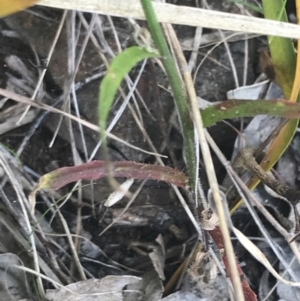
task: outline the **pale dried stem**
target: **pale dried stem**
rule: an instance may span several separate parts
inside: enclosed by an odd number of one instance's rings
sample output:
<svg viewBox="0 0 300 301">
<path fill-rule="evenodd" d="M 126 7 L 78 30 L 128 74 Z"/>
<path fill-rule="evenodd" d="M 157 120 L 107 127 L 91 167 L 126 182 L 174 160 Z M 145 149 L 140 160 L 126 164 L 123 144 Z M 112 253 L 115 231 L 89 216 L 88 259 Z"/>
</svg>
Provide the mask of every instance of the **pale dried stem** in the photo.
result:
<svg viewBox="0 0 300 301">
<path fill-rule="evenodd" d="M 205 136 L 205 131 L 200 113 L 196 94 L 190 72 L 188 71 L 188 67 L 180 45 L 174 30 L 171 25 L 166 25 L 168 29 L 168 33 L 171 37 L 172 44 L 173 46 L 181 68 L 183 77 L 189 98 L 192 112 L 198 136 L 208 178 L 209 183 L 216 206 L 220 222 L 220 226 L 222 233 L 229 264 L 231 270 L 234 289 L 236 294 L 237 300 L 241 301 L 245 300 L 234 253 L 233 247 L 231 241 L 221 197 L 219 191 L 217 179 L 215 173 L 214 167 L 208 145 Z"/>
<path fill-rule="evenodd" d="M 73 256 L 74 262 L 77 268 L 79 273 L 82 280 L 86 280 L 86 277 L 83 268 L 81 264 L 77 253 L 76 248 L 73 241 L 69 228 L 66 221 L 61 213 L 59 209 L 57 211 L 65 231 L 67 235 L 68 241 L 70 246 L 71 252 Z M 77 235 L 76 237 L 78 237 Z"/>
<path fill-rule="evenodd" d="M 32 250 L 33 259 L 33 263 L 35 270 L 38 274 L 40 273 L 40 269 L 39 260 L 36 247 L 35 238 L 32 227 L 31 226 L 29 216 L 27 211 L 26 204 L 28 204 L 28 202 L 20 185 L 16 179 L 13 173 L 2 152 L 0 152 L 0 164 L 11 182 L 12 186 L 13 186 L 15 191 L 21 208 L 23 213 L 27 229 L 24 229 L 26 233 L 29 237 L 28 238 L 30 241 L 31 246 Z M 41 277 L 39 275 L 37 278 L 37 286 L 40 294 L 42 298 L 45 298 L 45 293 Z"/>
<path fill-rule="evenodd" d="M 40 88 L 42 84 L 50 62 L 55 48 L 59 37 L 61 33 L 66 17 L 67 13 L 67 11 L 64 11 L 58 28 L 53 41 L 50 48 L 48 55 L 46 59 L 46 64 L 43 69 L 41 74 L 39 77 L 38 82 L 31 98 L 33 100 L 35 99 Z M 30 108 L 30 105 L 28 105 L 25 110 L 20 119 L 18 120 L 17 124 L 20 124 L 25 116 L 28 112 Z"/>
<path fill-rule="evenodd" d="M 66 117 L 68 117 L 75 121 L 79 122 L 83 125 L 97 132 L 101 131 L 100 130 L 98 126 L 91 123 L 85 120 L 79 118 L 73 115 L 45 104 L 37 101 L 33 101 L 28 98 L 10 91 L 0 88 L 0 94 L 18 102 L 29 104 L 34 107 L 35 107 L 55 113 L 60 114 Z M 129 147 L 137 150 L 147 154 L 162 157 L 166 157 L 163 155 L 144 150 L 129 143 L 108 132 L 107 134 L 106 132 L 107 137 L 108 137 L 117 141 Z"/>
<path fill-rule="evenodd" d="M 252 196 L 249 190 L 245 184 L 241 181 L 237 184 L 239 184 L 243 190 L 247 189 L 249 193 L 248 192 L 249 197 L 254 204 L 274 227 L 285 239 L 288 243 L 292 240 L 292 235 L 285 230 L 274 218 L 258 200 Z M 222 153 L 218 148 L 211 137 L 207 134 L 207 140 L 209 141 L 210 145 L 214 151 L 217 155 L 221 162 L 227 170 L 230 175 L 234 172 L 230 164 Z M 273 243 L 269 238 L 270 238 L 262 228 L 261 229 L 262 233 L 263 233 L 274 252 L 281 261 L 283 265 L 287 268 L 287 264 L 285 260 L 277 250 Z M 299 263 L 300 263 L 300 253 L 298 248 L 296 242 L 291 242 L 290 246 L 293 252 Z M 298 278 L 294 275 L 295 282 Z M 260 227 L 260 224 L 257 220 L 258 227 Z M 245 195 L 241 192 L 242 196 Z M 289 271 L 293 273 L 290 269 Z"/>
<path fill-rule="evenodd" d="M 239 86 L 239 82 L 237 72 L 232 55 L 226 38 L 222 30 L 218 29 L 219 34 L 220 36 L 224 42 L 224 44 L 228 57 L 231 67 L 235 83 L 237 89 Z M 206 0 L 202 0 L 202 3 L 203 1 L 205 7 L 209 10 L 210 10 L 210 8 Z"/>
<path fill-rule="evenodd" d="M 266 35 L 287 37 L 295 39 L 300 39 L 300 27 L 296 25 L 292 24 L 259 18 L 255 17 L 196 8 L 157 2 L 153 1 L 153 6 L 159 22 L 192 26 L 198 27 L 199 26 L 209 28 L 261 34 Z M 100 0 L 88 0 L 84 1 L 70 0 L 43 0 L 38 2 L 38 5 L 67 9 L 77 10 L 115 16 L 122 17 L 145 20 L 145 16 L 143 10 L 139 1 L 133 0 L 122 1 Z"/>
</svg>

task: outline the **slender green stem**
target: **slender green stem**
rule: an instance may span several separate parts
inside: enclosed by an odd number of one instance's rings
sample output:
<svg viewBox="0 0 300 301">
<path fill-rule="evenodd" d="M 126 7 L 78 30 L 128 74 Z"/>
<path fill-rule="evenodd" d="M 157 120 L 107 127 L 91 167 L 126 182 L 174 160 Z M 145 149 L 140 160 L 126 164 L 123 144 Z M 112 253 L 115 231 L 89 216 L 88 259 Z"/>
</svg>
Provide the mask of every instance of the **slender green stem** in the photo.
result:
<svg viewBox="0 0 300 301">
<path fill-rule="evenodd" d="M 163 59 L 162 59 L 173 94 L 178 111 L 182 126 L 184 141 L 184 145 L 186 156 L 187 166 L 189 179 L 192 189 L 194 188 L 195 178 L 196 160 L 194 138 L 194 130 L 192 120 L 190 116 L 186 94 L 183 88 L 181 80 L 171 54 L 160 26 L 157 19 L 152 5 L 151 0 L 141 0 L 142 5 L 154 43 Z"/>
</svg>

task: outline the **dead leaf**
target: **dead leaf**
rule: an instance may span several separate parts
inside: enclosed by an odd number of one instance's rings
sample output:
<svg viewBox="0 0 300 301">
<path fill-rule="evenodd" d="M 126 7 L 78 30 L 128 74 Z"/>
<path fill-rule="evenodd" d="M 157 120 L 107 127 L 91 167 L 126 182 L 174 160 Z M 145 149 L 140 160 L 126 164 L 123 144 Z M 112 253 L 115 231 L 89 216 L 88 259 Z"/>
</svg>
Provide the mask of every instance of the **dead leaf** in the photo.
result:
<svg viewBox="0 0 300 301">
<path fill-rule="evenodd" d="M 160 280 L 156 271 L 152 271 L 143 275 L 142 280 L 133 284 L 128 285 L 127 289 L 131 291 L 135 291 L 137 293 L 133 293 L 125 292 L 123 301 L 156 301 L 161 300 L 162 295 L 163 291 L 163 285 L 161 280 Z"/>
<path fill-rule="evenodd" d="M 10 253 L 0 254 L 0 301 L 15 301 L 23 299 L 29 297 L 30 295 L 29 289 L 25 272 L 15 267 L 16 265 L 18 266 L 23 263 L 18 256 L 14 254 Z"/>
<path fill-rule="evenodd" d="M 153 264 L 153 265 L 161 280 L 165 280 L 164 270 L 165 262 L 165 250 L 163 238 L 161 234 L 160 233 L 156 239 L 157 245 L 154 247 L 153 252 L 150 253 L 149 256 Z"/>
<path fill-rule="evenodd" d="M 109 196 L 103 206 L 110 207 L 112 206 L 121 200 L 129 190 L 132 185 L 134 181 L 134 179 L 130 178 L 128 179 L 120 185 L 120 189 L 117 191 L 115 191 L 109 195 Z"/>
<path fill-rule="evenodd" d="M 133 276 L 107 276 L 101 279 L 91 279 L 74 283 L 62 288 L 54 290 L 47 290 L 46 296 L 49 301 L 119 301 L 123 300 L 123 292 L 127 285 L 132 284 L 139 282 L 141 278 Z"/>
</svg>

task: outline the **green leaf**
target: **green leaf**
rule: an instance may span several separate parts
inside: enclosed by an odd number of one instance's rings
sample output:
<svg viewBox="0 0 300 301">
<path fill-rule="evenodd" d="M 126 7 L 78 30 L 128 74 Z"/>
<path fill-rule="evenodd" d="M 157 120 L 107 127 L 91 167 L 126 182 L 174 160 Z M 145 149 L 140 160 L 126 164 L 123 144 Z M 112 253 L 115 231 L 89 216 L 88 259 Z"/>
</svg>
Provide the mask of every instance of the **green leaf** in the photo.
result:
<svg viewBox="0 0 300 301">
<path fill-rule="evenodd" d="M 100 86 L 99 100 L 99 104 L 98 108 L 99 112 L 99 123 L 102 137 L 104 140 L 105 136 L 106 121 L 111 107 L 113 103 L 116 92 L 126 74 L 141 60 L 149 58 L 157 57 L 160 55 L 156 52 L 149 51 L 145 48 L 134 46 L 124 50 L 124 51 L 115 57 L 109 67 L 106 75 L 103 79 Z"/>
<path fill-rule="evenodd" d="M 227 100 L 219 104 L 211 106 L 207 108 L 201 112 L 203 121 L 205 127 L 209 127 L 217 122 L 225 119 L 229 119 L 241 117 L 250 117 L 258 115 L 267 115 L 276 116 L 280 117 L 293 119 L 300 118 L 300 104 L 282 100 Z"/>
<path fill-rule="evenodd" d="M 290 102 L 299 102 L 300 99 L 298 95 L 299 91 L 299 84 L 300 74 L 299 70 L 300 66 L 300 61 L 299 56 L 297 58 L 297 62 L 292 40 L 287 38 L 268 36 L 270 50 L 271 56 L 275 71 L 277 84 L 281 87 L 285 98 L 290 100 Z M 289 145 L 296 131 L 298 124 L 298 120 L 290 120 L 282 129 L 275 139 L 273 141 L 266 153 L 260 165 L 265 171 L 269 171 L 276 163 L 282 155 Z M 288 21 L 285 9 L 285 1 L 279 0 L 262 0 L 265 18 L 284 22 L 288 22 Z M 247 183 L 247 187 L 250 189 L 254 189 L 260 181 L 257 177 L 252 176 Z M 237 200 L 231 208 L 230 212 L 232 213 L 239 207 L 243 200 Z M 298 55 L 299 55 L 299 41 L 298 39 Z M 297 20 L 300 16 L 297 11 Z"/>
<path fill-rule="evenodd" d="M 296 59 L 295 53 L 292 41 L 291 39 L 287 38 L 268 36 L 269 44 L 271 55 L 272 61 L 274 65 L 276 75 L 276 79 L 283 92 L 285 99 L 290 99 L 294 78 L 295 73 Z M 288 22 L 287 16 L 284 5 L 284 1 L 280 0 L 263 0 L 262 2 L 264 11 L 264 15 L 266 19 L 277 20 L 277 21 Z"/>
</svg>

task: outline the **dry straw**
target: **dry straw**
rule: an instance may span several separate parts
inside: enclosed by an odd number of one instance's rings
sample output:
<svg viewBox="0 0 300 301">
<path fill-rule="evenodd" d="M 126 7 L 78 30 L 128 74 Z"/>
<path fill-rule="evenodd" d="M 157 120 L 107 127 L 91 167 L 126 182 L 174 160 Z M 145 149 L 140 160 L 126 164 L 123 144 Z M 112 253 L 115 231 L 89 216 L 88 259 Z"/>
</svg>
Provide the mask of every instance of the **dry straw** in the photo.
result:
<svg viewBox="0 0 300 301">
<path fill-rule="evenodd" d="M 241 15 L 209 10 L 163 3 L 153 2 L 154 9 L 160 23 L 161 22 L 193 26 L 199 26 L 218 29 L 269 35 L 287 37 L 295 39 L 300 39 L 300 26 L 292 24 Z M 137 19 L 145 19 L 145 17 L 140 2 L 135 0 L 120 1 L 102 0 L 87 0 L 83 1 L 71 0 L 43 0 L 38 3 L 40 5 L 65 9 L 69 9 L 102 14 Z"/>
</svg>

